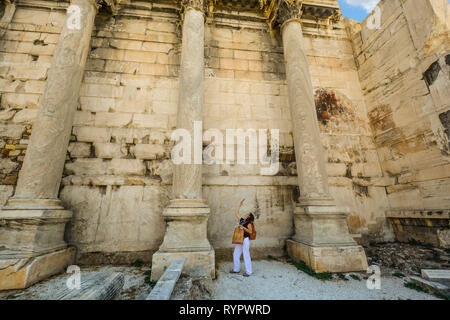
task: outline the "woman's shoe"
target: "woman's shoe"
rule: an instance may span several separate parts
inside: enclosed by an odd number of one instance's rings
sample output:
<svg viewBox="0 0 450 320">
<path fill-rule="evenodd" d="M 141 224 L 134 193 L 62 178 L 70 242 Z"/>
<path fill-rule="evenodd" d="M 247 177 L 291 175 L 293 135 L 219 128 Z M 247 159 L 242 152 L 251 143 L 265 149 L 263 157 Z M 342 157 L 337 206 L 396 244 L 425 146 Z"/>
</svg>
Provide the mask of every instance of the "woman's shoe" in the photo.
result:
<svg viewBox="0 0 450 320">
<path fill-rule="evenodd" d="M 236 271 L 232 270 L 229 272 L 232 274 L 237 274 L 240 272 L 234 272 Z"/>
<path fill-rule="evenodd" d="M 244 273 L 243 276 L 246 277 L 250 277 L 250 275 L 246 273 Z"/>
</svg>

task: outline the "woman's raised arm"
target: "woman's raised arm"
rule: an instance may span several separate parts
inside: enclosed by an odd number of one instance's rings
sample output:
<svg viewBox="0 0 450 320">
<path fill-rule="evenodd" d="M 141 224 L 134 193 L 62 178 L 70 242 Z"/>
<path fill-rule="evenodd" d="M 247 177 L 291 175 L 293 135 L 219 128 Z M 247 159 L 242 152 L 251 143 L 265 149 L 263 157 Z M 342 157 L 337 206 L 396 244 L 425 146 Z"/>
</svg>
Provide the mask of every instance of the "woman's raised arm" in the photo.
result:
<svg viewBox="0 0 450 320">
<path fill-rule="evenodd" d="M 236 210 L 235 214 L 238 220 L 242 219 L 241 218 L 240 214 L 239 216 L 240 208 L 242 207 L 244 200 L 242 200 Z"/>
</svg>

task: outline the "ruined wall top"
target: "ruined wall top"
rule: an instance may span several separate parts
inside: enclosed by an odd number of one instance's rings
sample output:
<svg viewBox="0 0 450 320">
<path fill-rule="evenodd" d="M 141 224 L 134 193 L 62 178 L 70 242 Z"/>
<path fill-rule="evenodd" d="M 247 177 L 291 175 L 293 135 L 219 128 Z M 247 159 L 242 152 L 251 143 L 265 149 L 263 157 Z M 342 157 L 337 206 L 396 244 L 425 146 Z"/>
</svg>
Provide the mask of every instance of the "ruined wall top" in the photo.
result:
<svg viewBox="0 0 450 320">
<path fill-rule="evenodd" d="M 282 26 L 286 21 L 294 19 L 308 18 L 314 20 L 325 20 L 333 22 L 339 21 L 341 18 L 340 8 L 336 0 L 314 0 L 310 1 L 294 0 L 259 0 L 261 8 L 265 15 L 272 30 L 275 30 Z"/>
</svg>

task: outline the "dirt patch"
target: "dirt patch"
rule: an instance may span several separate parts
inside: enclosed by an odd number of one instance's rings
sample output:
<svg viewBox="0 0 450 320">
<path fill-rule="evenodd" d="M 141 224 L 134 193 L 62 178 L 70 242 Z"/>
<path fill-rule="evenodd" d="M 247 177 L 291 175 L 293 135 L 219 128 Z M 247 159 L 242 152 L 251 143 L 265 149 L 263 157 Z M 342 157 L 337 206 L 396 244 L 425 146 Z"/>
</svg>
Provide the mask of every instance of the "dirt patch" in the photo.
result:
<svg viewBox="0 0 450 320">
<path fill-rule="evenodd" d="M 392 268 L 402 272 L 408 275 L 420 275 L 421 269 L 450 269 L 450 253 L 448 250 L 412 243 L 396 243 L 386 243 L 372 244 L 365 248 L 369 265 L 374 264 L 380 265 L 381 268 Z"/>
</svg>

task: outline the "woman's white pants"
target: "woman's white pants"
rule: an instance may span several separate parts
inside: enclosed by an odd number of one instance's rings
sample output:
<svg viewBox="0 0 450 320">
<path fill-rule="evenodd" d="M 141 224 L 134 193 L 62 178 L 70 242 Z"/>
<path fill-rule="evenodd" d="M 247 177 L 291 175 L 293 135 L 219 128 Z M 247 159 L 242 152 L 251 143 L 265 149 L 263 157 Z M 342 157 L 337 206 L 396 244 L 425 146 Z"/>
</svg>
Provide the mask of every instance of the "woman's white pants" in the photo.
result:
<svg viewBox="0 0 450 320">
<path fill-rule="evenodd" d="M 243 244 L 236 244 L 235 246 L 234 255 L 233 253 L 234 266 L 233 271 L 236 272 L 240 272 L 240 259 L 243 252 L 245 266 L 247 275 L 251 275 L 252 273 L 252 267 L 250 253 L 250 241 L 248 237 L 247 237 L 245 238 L 244 239 Z"/>
</svg>

